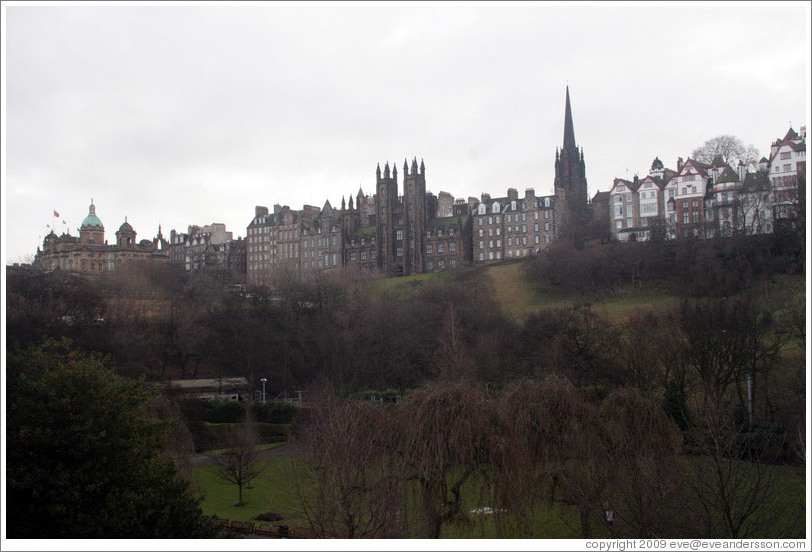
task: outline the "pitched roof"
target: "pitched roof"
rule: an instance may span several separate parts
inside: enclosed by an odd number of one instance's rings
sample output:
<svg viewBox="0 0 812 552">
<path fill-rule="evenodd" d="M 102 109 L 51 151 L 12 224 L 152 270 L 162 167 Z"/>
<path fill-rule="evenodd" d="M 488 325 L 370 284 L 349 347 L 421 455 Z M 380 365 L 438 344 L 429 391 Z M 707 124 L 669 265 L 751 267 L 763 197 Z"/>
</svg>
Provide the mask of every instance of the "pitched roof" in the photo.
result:
<svg viewBox="0 0 812 552">
<path fill-rule="evenodd" d="M 790 127 L 788 131 L 783 140 L 790 140 L 795 139 L 799 137 L 792 127 Z"/>
<path fill-rule="evenodd" d="M 619 185 L 623 185 L 627 187 L 631 190 L 634 190 L 634 186 L 632 182 L 624 179 L 616 178 L 615 177 L 613 185 L 609 192 L 611 194 Z"/>
<path fill-rule="evenodd" d="M 742 192 L 745 193 L 750 192 L 767 191 L 771 188 L 769 174 L 765 171 L 759 171 L 755 173 L 747 173 L 745 176 L 742 187 Z"/>
<path fill-rule="evenodd" d="M 719 176 L 716 181 L 717 184 L 721 183 L 736 182 L 740 181 L 737 173 L 727 164 Z"/>
</svg>

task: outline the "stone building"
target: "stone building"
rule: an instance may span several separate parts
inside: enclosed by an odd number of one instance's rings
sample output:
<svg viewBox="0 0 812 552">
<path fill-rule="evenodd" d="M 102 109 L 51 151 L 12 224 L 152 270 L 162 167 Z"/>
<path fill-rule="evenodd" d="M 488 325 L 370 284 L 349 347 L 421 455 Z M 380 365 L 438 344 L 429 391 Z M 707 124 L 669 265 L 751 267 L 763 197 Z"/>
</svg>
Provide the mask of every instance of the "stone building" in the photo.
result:
<svg viewBox="0 0 812 552">
<path fill-rule="evenodd" d="M 184 268 L 187 272 L 216 271 L 233 272 L 236 279 L 241 280 L 245 272 L 244 266 L 245 244 L 241 239 L 234 240 L 232 232 L 226 230 L 225 224 L 219 223 L 213 223 L 205 226 L 189 225 L 186 233 L 179 233 L 173 229 L 170 233 L 170 244 L 169 258 L 172 265 Z"/>
<path fill-rule="evenodd" d="M 137 234 L 126 219 L 116 232 L 116 242 L 113 246 L 105 240 L 105 227 L 98 216 L 92 199 L 88 214 L 82 222 L 78 237 L 65 233 L 59 236 L 52 230 L 44 239 L 42 247 L 37 250 L 33 266 L 43 270 L 52 270 L 57 269 L 73 273 L 91 276 L 129 269 L 141 263 L 149 262 L 168 263 L 168 243 L 164 240 L 159 224 L 157 236 L 152 240 L 137 240 Z"/>
<path fill-rule="evenodd" d="M 536 197 L 534 189 L 528 187 L 523 198 L 519 198 L 517 190 L 510 188 L 506 197 L 492 198 L 487 194 L 483 194 L 481 201 L 474 206 L 473 215 L 473 262 L 484 263 L 508 259 L 524 257 L 537 254 L 551 245 L 556 239 L 559 221 L 567 207 L 559 195 Z"/>
</svg>

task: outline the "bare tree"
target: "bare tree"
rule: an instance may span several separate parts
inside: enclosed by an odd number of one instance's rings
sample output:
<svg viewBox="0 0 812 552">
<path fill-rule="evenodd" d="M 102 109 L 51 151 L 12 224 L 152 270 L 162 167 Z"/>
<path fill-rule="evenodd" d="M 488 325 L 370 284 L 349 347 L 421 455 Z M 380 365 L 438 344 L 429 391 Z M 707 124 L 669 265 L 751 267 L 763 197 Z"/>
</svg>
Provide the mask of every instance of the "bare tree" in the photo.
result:
<svg viewBox="0 0 812 552">
<path fill-rule="evenodd" d="M 802 520 L 799 516 L 779 524 L 787 507 L 785 501 L 777 500 L 778 491 L 774 461 L 770 456 L 776 448 L 770 435 L 741 432 L 729 411 L 718 404 L 706 404 L 700 415 L 702 422 L 691 433 L 692 440 L 703 455 L 693 461 L 683 463 L 683 476 L 694 505 L 690 510 L 693 526 L 707 538 L 747 538 L 756 535 L 783 538 L 803 535 Z"/>
<path fill-rule="evenodd" d="M 211 468 L 212 473 L 223 482 L 233 484 L 238 487 L 238 500 L 236 506 L 243 506 L 243 489 L 250 485 L 267 467 L 267 463 L 263 462 L 259 456 L 257 449 L 259 441 L 249 409 L 246 409 L 246 415 L 245 422 L 236 425 L 226 438 L 226 445 L 224 449 L 212 452 L 208 455 L 213 461 Z"/>
<path fill-rule="evenodd" d="M 749 168 L 755 169 L 760 157 L 757 148 L 752 145 L 745 145 L 738 137 L 731 135 L 719 135 L 708 140 L 701 146 L 693 150 L 691 157 L 696 160 L 707 164 L 711 164 L 717 155 L 721 155 L 725 163 L 734 165 L 741 161 Z"/>
<path fill-rule="evenodd" d="M 311 418 L 307 442 L 311 455 L 292 467 L 292 479 L 297 489 L 297 495 L 302 512 L 316 536 L 323 538 L 376 538 L 401 536 L 403 529 L 401 514 L 403 491 L 402 481 L 394 471 L 390 451 L 383 443 L 389 427 L 389 415 L 385 408 L 377 404 L 343 401 L 322 392 Z"/>
</svg>

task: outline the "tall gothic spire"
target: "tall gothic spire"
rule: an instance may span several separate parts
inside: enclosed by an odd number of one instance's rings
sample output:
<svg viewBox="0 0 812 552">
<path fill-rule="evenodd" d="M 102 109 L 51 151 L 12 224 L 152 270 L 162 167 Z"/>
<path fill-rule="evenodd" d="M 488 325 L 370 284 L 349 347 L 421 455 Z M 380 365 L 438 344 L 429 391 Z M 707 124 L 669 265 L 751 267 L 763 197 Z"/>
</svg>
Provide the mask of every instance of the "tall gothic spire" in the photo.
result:
<svg viewBox="0 0 812 552">
<path fill-rule="evenodd" d="M 569 89 L 567 85 L 566 92 L 566 99 L 565 114 L 564 131 L 563 150 L 576 149 L 576 144 L 574 134 L 574 127 L 572 117 Z"/>
</svg>

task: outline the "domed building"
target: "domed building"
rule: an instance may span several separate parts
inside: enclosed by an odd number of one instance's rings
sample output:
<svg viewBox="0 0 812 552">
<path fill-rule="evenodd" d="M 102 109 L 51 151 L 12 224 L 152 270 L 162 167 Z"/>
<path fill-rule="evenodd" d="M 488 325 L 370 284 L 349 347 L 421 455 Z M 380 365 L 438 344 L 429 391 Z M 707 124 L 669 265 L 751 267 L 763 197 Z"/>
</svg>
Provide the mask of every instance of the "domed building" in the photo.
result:
<svg viewBox="0 0 812 552">
<path fill-rule="evenodd" d="M 71 236 L 69 232 L 59 236 L 52 230 L 44 239 L 42 248 L 38 248 L 33 265 L 44 270 L 59 270 L 91 276 L 130 268 L 136 264 L 146 262 L 168 262 L 168 243 L 164 240 L 159 226 L 157 237 L 153 240 L 136 241 L 136 232 L 126 219 L 116 233 L 116 245 L 109 245 L 104 236 L 104 226 L 97 213 L 92 199 L 88 213 L 79 228 L 79 237 Z"/>
</svg>

